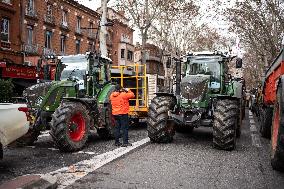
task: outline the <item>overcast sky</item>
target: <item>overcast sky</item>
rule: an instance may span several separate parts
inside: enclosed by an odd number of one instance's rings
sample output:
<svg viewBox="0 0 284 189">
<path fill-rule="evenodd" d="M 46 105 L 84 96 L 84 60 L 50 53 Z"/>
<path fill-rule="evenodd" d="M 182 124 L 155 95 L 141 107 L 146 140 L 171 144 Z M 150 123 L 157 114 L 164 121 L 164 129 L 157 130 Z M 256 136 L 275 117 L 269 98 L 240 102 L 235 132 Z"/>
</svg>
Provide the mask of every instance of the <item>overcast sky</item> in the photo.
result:
<svg viewBox="0 0 284 189">
<path fill-rule="evenodd" d="M 200 20 L 200 24 L 205 23 L 209 25 L 211 27 L 218 29 L 219 32 L 223 35 L 233 35 L 234 37 L 234 34 L 228 34 L 228 26 L 226 22 L 222 21 L 222 15 L 216 13 L 212 8 L 214 5 L 214 0 L 196 0 L 197 4 L 199 5 L 201 9 L 202 17 Z M 101 3 L 101 0 L 76 0 L 80 3 L 94 10 L 95 10 L 100 7 Z M 222 6 L 225 7 L 223 8 L 232 6 L 235 2 L 235 0 L 225 0 L 227 1 L 222 1 L 224 2 Z M 138 29 L 134 33 L 134 45 L 136 42 L 140 42 L 141 38 L 140 40 Z M 111 0 L 108 4 L 109 7 L 114 6 L 116 1 L 115 0 Z"/>
</svg>

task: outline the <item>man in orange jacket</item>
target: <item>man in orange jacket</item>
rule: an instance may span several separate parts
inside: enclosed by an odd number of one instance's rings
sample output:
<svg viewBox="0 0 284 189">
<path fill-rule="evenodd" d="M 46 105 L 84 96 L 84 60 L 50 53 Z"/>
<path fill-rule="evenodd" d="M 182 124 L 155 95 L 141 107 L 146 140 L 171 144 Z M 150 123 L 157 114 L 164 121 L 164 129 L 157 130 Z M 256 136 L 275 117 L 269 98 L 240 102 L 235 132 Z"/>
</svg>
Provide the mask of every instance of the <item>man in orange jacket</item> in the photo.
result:
<svg viewBox="0 0 284 189">
<path fill-rule="evenodd" d="M 119 85 L 117 85 L 114 92 L 111 94 L 110 99 L 112 107 L 112 115 L 114 116 L 116 124 L 115 129 L 115 145 L 120 147 L 121 143 L 119 141 L 120 134 L 120 130 L 124 131 L 123 132 L 123 142 L 122 146 L 124 147 L 131 146 L 133 145 L 128 142 L 128 134 L 129 120 L 128 116 L 129 110 L 129 99 L 133 98 L 135 97 L 134 93 L 129 90 L 124 89 Z"/>
</svg>

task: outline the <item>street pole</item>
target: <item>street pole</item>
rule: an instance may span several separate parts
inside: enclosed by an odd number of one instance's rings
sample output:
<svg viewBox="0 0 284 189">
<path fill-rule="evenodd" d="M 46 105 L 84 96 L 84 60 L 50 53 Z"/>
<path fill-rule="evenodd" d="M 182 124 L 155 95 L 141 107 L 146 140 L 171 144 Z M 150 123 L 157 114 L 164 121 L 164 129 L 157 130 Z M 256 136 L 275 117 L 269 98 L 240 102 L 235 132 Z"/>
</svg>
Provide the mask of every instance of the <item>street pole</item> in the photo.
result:
<svg viewBox="0 0 284 189">
<path fill-rule="evenodd" d="M 106 57 L 108 56 L 107 49 L 106 41 L 107 31 L 106 22 L 107 24 L 107 6 L 108 0 L 101 0 L 102 16 L 101 15 L 100 30 L 100 51 L 102 56 Z M 105 71 L 106 71 L 104 66 L 102 66 L 101 69 L 101 78 L 104 82 L 105 80 Z"/>
</svg>

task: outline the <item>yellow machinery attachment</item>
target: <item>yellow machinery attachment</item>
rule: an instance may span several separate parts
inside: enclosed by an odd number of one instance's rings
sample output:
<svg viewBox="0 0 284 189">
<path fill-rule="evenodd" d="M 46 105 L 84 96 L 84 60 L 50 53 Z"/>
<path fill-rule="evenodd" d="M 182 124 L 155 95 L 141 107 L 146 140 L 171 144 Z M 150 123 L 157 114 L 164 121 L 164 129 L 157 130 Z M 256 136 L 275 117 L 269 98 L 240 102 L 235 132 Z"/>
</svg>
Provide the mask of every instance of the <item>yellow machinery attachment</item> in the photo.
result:
<svg viewBox="0 0 284 189">
<path fill-rule="evenodd" d="M 143 118 L 147 117 L 148 109 L 148 101 L 147 86 L 146 65 L 134 64 L 135 65 L 119 66 L 112 66 L 112 69 L 116 69 L 120 71 L 119 72 L 118 76 L 114 76 L 114 74 L 112 74 L 111 78 L 116 80 L 119 81 L 119 82 L 122 87 L 131 89 L 135 94 L 135 99 L 131 99 L 130 102 L 130 110 L 129 115 L 133 118 Z M 127 75 L 125 71 L 129 71 Z M 129 74 L 130 71 L 131 74 Z"/>
</svg>

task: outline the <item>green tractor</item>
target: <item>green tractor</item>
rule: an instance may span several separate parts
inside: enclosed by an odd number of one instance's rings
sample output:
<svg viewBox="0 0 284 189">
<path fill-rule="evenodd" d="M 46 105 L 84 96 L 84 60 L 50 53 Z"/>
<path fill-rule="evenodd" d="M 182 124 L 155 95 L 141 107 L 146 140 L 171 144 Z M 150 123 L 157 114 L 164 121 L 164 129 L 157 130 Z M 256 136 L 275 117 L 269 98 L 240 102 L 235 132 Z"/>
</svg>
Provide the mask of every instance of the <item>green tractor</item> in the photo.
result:
<svg viewBox="0 0 284 189">
<path fill-rule="evenodd" d="M 31 107 L 31 114 L 34 120 L 27 135 L 18 140 L 18 142 L 26 145 L 30 145 L 36 140 L 41 131 L 51 128 L 50 134 L 61 151 L 75 151 L 81 149 L 85 144 L 91 129 L 96 129 L 99 136 L 105 139 L 109 139 L 113 137 L 113 127 L 114 123 L 112 119 L 109 98 L 110 94 L 114 90 L 114 86 L 111 82 L 110 73 L 110 64 L 113 62 L 108 58 L 99 56 L 93 53 L 89 53 L 85 55 L 75 55 L 59 57 L 56 68 L 55 81 L 37 84 L 27 89 L 24 93 Z"/>
<path fill-rule="evenodd" d="M 241 132 L 241 125 L 243 117 L 243 82 L 238 79 L 234 79 L 228 72 L 228 64 L 233 58 L 227 55 L 220 53 L 215 53 L 204 52 L 187 55 L 185 60 L 179 59 L 175 59 L 176 67 L 176 83 L 174 92 L 170 93 L 157 93 L 155 98 L 151 102 L 149 108 L 147 124 L 148 135 L 152 142 L 161 143 L 167 143 L 172 141 L 176 130 L 183 131 L 192 132 L 194 128 L 202 126 L 209 127 L 213 127 L 213 144 L 215 148 L 226 150 L 233 150 L 236 146 L 236 138 L 240 136 Z M 238 58 L 237 67 L 241 68 L 240 61 Z"/>
</svg>

